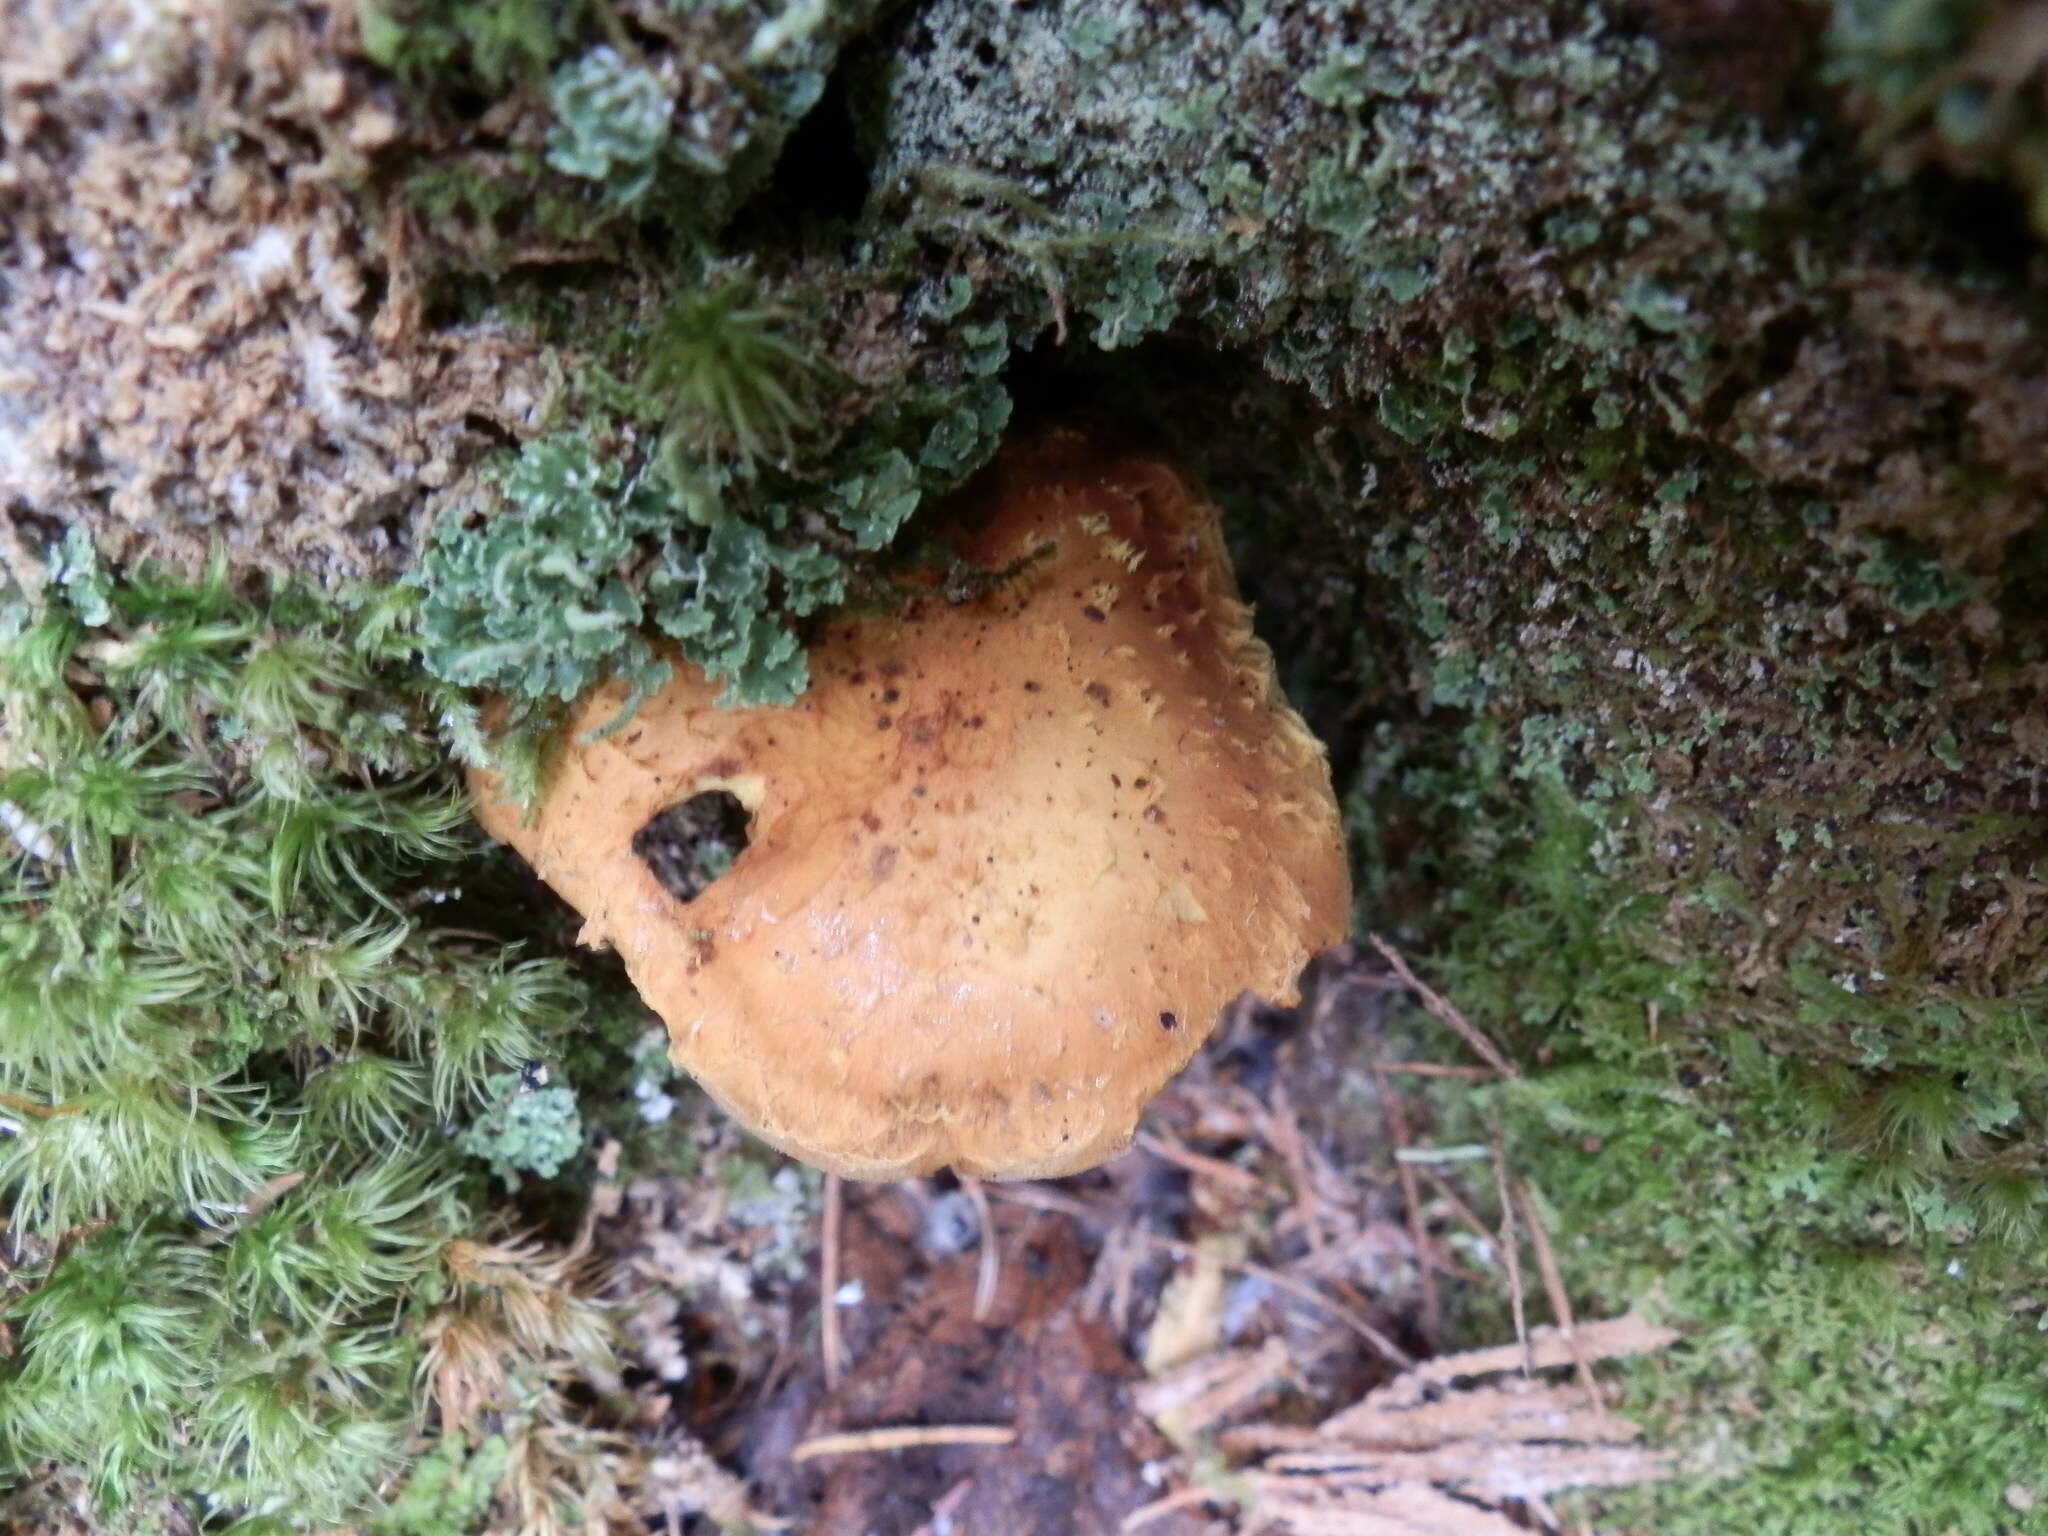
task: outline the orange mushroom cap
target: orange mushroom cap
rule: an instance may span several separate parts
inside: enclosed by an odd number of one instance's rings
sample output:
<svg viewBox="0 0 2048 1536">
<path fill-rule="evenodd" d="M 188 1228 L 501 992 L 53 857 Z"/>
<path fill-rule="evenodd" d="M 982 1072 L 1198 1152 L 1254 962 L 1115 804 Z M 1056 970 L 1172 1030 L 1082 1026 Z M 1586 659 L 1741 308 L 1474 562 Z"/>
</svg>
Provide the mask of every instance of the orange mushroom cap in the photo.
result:
<svg viewBox="0 0 2048 1536">
<path fill-rule="evenodd" d="M 617 734 L 585 740 L 620 708 L 626 689 L 609 683 L 579 704 L 561 765 L 530 823 L 480 773 L 481 820 L 584 915 L 583 943 L 616 947 L 641 994 L 668 1024 L 674 1060 L 749 1128 L 789 1153 L 855 1178 L 894 1178 L 943 1168 L 990 1177 L 1047 1177 L 1088 1168 L 1128 1145 L 1144 1106 L 1208 1036 L 1221 1009 L 1245 989 L 1288 1002 L 1303 964 L 1347 933 L 1351 889 L 1324 749 L 1285 703 L 1235 587 L 1214 508 L 1163 462 L 1105 453 L 1069 431 L 1008 448 L 956 502 L 956 547 L 975 566 L 999 569 L 1049 547 L 1016 578 L 964 604 L 932 592 L 893 617 L 836 622 L 812 649 L 812 688 L 788 708 L 720 710 L 717 687 L 684 663 Z M 748 844 L 728 870 L 687 903 L 670 894 L 635 850 L 635 835 L 662 813 L 713 790 L 731 793 L 749 813 Z"/>
</svg>

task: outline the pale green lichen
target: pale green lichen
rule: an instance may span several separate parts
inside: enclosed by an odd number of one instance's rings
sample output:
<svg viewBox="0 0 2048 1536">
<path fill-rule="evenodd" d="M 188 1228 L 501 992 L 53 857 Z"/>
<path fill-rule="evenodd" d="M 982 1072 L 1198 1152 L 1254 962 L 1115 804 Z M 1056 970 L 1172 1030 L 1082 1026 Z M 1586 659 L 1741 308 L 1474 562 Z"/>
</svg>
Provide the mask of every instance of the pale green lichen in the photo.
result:
<svg viewBox="0 0 2048 1536">
<path fill-rule="evenodd" d="M 109 622 L 112 615 L 109 578 L 100 561 L 88 530 L 83 525 L 72 525 L 54 549 L 47 573 L 49 581 L 65 590 L 67 599 L 81 622 L 89 626 L 102 626 Z"/>
<path fill-rule="evenodd" d="M 602 460 L 582 437 L 564 436 L 529 445 L 503 477 L 501 509 L 473 529 L 453 514 L 438 527 L 420 568 L 422 648 L 428 670 L 454 684 L 497 691 L 523 703 L 570 702 L 606 677 L 623 678 L 639 697 L 659 686 L 670 670 L 649 637 L 654 630 L 679 643 L 682 655 L 727 686 L 726 701 L 736 705 L 785 704 L 802 693 L 809 673 L 790 623 L 837 603 L 845 596 L 846 566 L 828 550 L 796 539 L 781 541 L 736 515 L 714 510 L 706 527 L 694 526 L 675 491 L 652 469 L 628 478 L 615 460 Z"/>
<path fill-rule="evenodd" d="M 801 695 L 809 679 L 798 626 L 842 603 L 857 580 L 882 593 L 883 573 L 869 558 L 884 553 L 931 492 L 949 489 L 991 457 L 1012 410 L 1009 393 L 990 378 L 927 394 L 833 445 L 825 476 L 803 458 L 795 435 L 811 421 L 799 381 L 825 371 L 765 322 L 774 310 L 734 303 L 735 288 L 679 298 L 668 315 L 688 311 L 687 336 L 664 324 L 643 345 L 634 386 L 598 369 L 591 397 L 627 423 L 608 452 L 580 432 L 529 443 L 499 474 L 495 493 L 471 511 L 450 510 L 435 527 L 414 578 L 424 592 L 419 627 L 427 669 L 449 682 L 502 694 L 520 706 L 568 703 L 608 676 L 627 681 L 636 701 L 669 676 L 661 637 L 724 689 L 728 706 L 781 705 Z M 630 424 L 638 418 L 661 433 L 652 448 L 639 447 Z M 991 336 L 997 360 L 1008 353 L 999 328 Z"/>
<path fill-rule="evenodd" d="M 887 548 L 917 509 L 922 499 L 922 490 L 914 463 L 900 449 L 887 449 L 872 461 L 872 467 L 837 483 L 828 513 L 861 552 L 874 552 Z"/>
<path fill-rule="evenodd" d="M 545 1179 L 554 1178 L 582 1147 L 582 1123 L 574 1091 L 564 1083 L 531 1080 L 526 1071 L 495 1074 L 486 1084 L 487 1101 L 456 1141 L 460 1151 L 488 1164 L 493 1174 L 516 1191 L 523 1173 Z"/>
<path fill-rule="evenodd" d="M 660 77 L 643 67 L 624 61 L 613 47 L 599 47 L 559 69 L 549 81 L 548 98 L 555 120 L 548 137 L 547 164 L 565 174 L 604 184 L 607 196 L 624 206 L 637 202 L 653 187 L 661 155 L 670 140 L 673 103 Z"/>
<path fill-rule="evenodd" d="M 782 598 L 791 613 L 810 613 L 843 590 L 839 568 L 824 552 L 771 544 L 763 533 L 731 517 L 716 517 L 700 548 L 686 548 L 674 536 L 689 525 L 674 493 L 650 475 L 625 483 L 616 461 L 600 463 L 587 441 L 569 436 L 529 445 L 504 478 L 504 509 L 473 533 L 452 519 L 441 526 L 422 566 L 422 636 L 428 667 L 449 681 L 531 700 L 571 701 L 606 676 L 624 676 L 644 692 L 666 676 L 644 633 L 652 625 L 685 642 L 685 651 L 748 703 L 787 700 L 802 689 L 802 664 L 794 640 L 766 619 L 771 577 L 783 578 Z"/>
<path fill-rule="evenodd" d="M 605 0 L 382 0 L 365 13 L 364 52 L 407 85 L 415 135 L 393 159 L 407 199 L 424 218 L 434 266 L 501 273 L 530 261 L 559 262 L 567 251 L 605 261 L 627 258 L 654 225 L 661 243 L 713 235 L 769 176 L 786 141 L 820 98 L 835 58 L 875 19 L 877 0 L 823 6 L 816 0 L 738 0 L 731 4 L 672 7 L 650 16 Z M 447 112 L 447 99 L 476 91 L 497 99 L 498 115 L 519 125 L 509 144 L 469 132 L 466 114 Z"/>
</svg>

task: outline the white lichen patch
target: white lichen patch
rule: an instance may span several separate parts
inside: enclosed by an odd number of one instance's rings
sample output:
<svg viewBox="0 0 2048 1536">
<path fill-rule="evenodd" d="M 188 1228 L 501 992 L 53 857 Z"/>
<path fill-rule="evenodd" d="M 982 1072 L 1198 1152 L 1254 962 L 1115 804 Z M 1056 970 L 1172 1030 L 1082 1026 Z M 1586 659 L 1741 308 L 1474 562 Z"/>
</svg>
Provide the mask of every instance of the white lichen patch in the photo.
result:
<svg viewBox="0 0 2048 1536">
<path fill-rule="evenodd" d="M 223 0 L 159 9 L 106 0 L 0 0 L 0 509 L 19 519 L 86 525 L 109 556 L 195 566 L 220 542 L 240 564 L 350 575 L 386 568 L 402 556 L 436 493 L 460 478 L 493 431 L 525 436 L 541 404 L 536 347 L 499 327 L 428 327 L 406 258 L 407 225 L 358 194 L 365 152 L 391 143 L 396 117 L 372 75 L 352 66 L 353 25 L 326 11 L 283 7 L 229 10 Z"/>
</svg>

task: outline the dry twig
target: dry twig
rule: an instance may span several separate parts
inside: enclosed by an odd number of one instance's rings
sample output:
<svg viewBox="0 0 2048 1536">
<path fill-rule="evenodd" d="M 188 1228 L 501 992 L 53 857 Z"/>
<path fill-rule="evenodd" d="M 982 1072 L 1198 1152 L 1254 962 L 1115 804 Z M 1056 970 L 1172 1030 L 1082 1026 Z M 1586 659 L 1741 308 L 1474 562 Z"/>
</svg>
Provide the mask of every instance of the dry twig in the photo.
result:
<svg viewBox="0 0 2048 1536">
<path fill-rule="evenodd" d="M 976 1287 L 973 1300 L 972 1317 L 977 1322 L 986 1322 L 994 1303 L 1000 1279 L 1000 1244 L 987 1196 L 981 1180 L 967 1175 L 960 1181 L 976 1212 L 980 1236 Z"/>
<path fill-rule="evenodd" d="M 1499 1235 L 1489 1230 L 1449 1183 L 1434 1169 L 1426 1165 L 1417 1165 L 1417 1171 L 1430 1185 L 1433 1191 L 1476 1238 L 1489 1249 L 1498 1249 Z"/>
<path fill-rule="evenodd" d="M 1589 1360 L 1617 1360 L 1650 1353 L 1670 1345 L 1678 1336 L 1675 1330 L 1650 1323 L 1636 1312 L 1580 1326 L 1571 1343 L 1557 1327 L 1540 1326 L 1531 1330 L 1526 1345 L 1514 1343 L 1430 1358 L 1371 1395 L 1376 1402 L 1419 1401 L 1436 1389 L 1444 1388 L 1461 1379 L 1506 1371 L 1541 1370 L 1575 1364 L 1574 1342 Z"/>
<path fill-rule="evenodd" d="M 1228 1502 L 1221 1495 L 1210 1489 L 1198 1485 L 1184 1488 L 1139 1507 L 1123 1518 L 1119 1526 L 1119 1532 L 1128 1533 L 1140 1530 L 1144 1527 L 1175 1512 L 1203 1505 Z"/>
<path fill-rule="evenodd" d="M 930 1517 L 912 1532 L 910 1536 L 934 1536 L 943 1524 L 946 1529 L 952 1530 L 952 1518 L 971 1491 L 973 1479 L 969 1477 L 958 1481 L 933 1504 Z"/>
<path fill-rule="evenodd" d="M 1218 1444 L 1227 1455 L 1260 1458 L 1241 1475 L 1267 1531 L 1288 1536 L 1518 1536 L 1527 1526 L 1505 1510 L 1515 1504 L 1543 1519 L 1537 1503 L 1562 1490 L 1638 1483 L 1671 1475 L 1675 1464 L 1669 1454 L 1642 1447 L 1640 1428 L 1587 1404 L 1574 1383 L 1521 1378 L 1458 1382 L 1536 1367 L 1551 1370 L 1573 1364 L 1580 1353 L 1601 1361 L 1661 1348 L 1676 1336 L 1632 1314 L 1588 1325 L 1572 1343 L 1557 1328 L 1540 1328 L 1532 1341 L 1432 1359 L 1314 1425 L 1257 1423 L 1224 1430 Z"/>
<path fill-rule="evenodd" d="M 1456 1033 L 1501 1076 L 1511 1078 L 1519 1076 L 1519 1071 L 1487 1037 L 1467 1020 L 1449 1001 L 1418 978 L 1398 951 L 1376 935 L 1369 935 L 1369 941 L 1386 961 L 1398 979 L 1417 996 L 1428 1013 Z"/>
<path fill-rule="evenodd" d="M 1222 1349 L 1181 1364 L 1137 1386 L 1132 1396 L 1142 1412 L 1177 1444 L 1187 1445 L 1213 1432 L 1218 1426 L 1298 1377 L 1301 1370 L 1285 1341 L 1276 1334 L 1255 1349 Z"/>
<path fill-rule="evenodd" d="M 1212 1177 L 1248 1191 L 1264 1194 L 1270 1192 L 1266 1182 L 1255 1173 L 1231 1163 L 1196 1152 L 1170 1138 L 1148 1131 L 1140 1131 L 1136 1138 L 1137 1144 L 1149 1153 L 1199 1176 Z"/>
<path fill-rule="evenodd" d="M 824 1187 L 820 1291 L 821 1323 L 821 1346 L 825 1383 L 828 1391 L 836 1389 L 843 1367 L 842 1343 L 838 1313 L 839 1274 L 841 1253 L 841 1223 L 843 1207 L 843 1182 L 837 1174 L 827 1173 Z"/>
<path fill-rule="evenodd" d="M 1498 1112 L 1496 1108 L 1490 1116 L 1489 1134 L 1497 1196 L 1502 1212 L 1502 1228 L 1499 1241 L 1510 1279 L 1512 1313 L 1517 1339 L 1524 1351 L 1524 1375 L 1534 1368 L 1529 1352 L 1529 1333 L 1526 1320 L 1526 1302 L 1519 1255 L 1519 1238 L 1516 1231 L 1513 1198 L 1510 1191 Z"/>
<path fill-rule="evenodd" d="M 1301 1132 L 1298 1115 L 1284 1086 L 1276 1083 L 1272 1089 L 1273 1105 L 1261 1118 L 1267 1138 L 1281 1153 L 1294 1188 L 1296 1212 L 1305 1232 L 1311 1251 L 1319 1251 L 1325 1244 L 1324 1218 L 1328 1209 L 1317 1188 L 1312 1152 Z"/>
<path fill-rule="evenodd" d="M 798 1444 L 791 1453 L 791 1461 L 802 1462 L 829 1456 L 870 1453 L 882 1453 L 935 1446 L 1005 1446 L 1015 1442 L 1018 1432 L 1011 1426 L 956 1424 L 921 1426 L 913 1425 L 880 1427 L 864 1430 L 840 1432 L 812 1437 Z"/>
<path fill-rule="evenodd" d="M 1387 1073 L 1428 1077 L 1448 1078 L 1467 1081 L 1486 1081 L 1499 1076 L 1492 1068 L 1408 1061 L 1379 1063 L 1379 1070 Z"/>
<path fill-rule="evenodd" d="M 1605 1412 L 1606 1404 L 1586 1355 L 1580 1346 L 1568 1293 L 1562 1279 L 1548 1233 L 1527 1187 L 1524 1183 L 1515 1187 L 1520 1207 L 1528 1226 L 1539 1269 L 1554 1319 L 1571 1352 L 1577 1375 L 1590 1401 L 1598 1411 Z"/>
<path fill-rule="evenodd" d="M 1414 1166 L 1397 1155 L 1395 1165 L 1402 1188 L 1407 1224 L 1423 1299 L 1423 1322 L 1431 1340 L 1440 1339 L 1442 1331 L 1441 1300 L 1428 1248 L 1428 1237 L 1423 1224 L 1419 1184 Z M 1412 1145 L 1404 1104 L 1387 1081 L 1375 1058 L 1372 1064 L 1373 1077 L 1397 1154 Z"/>
</svg>

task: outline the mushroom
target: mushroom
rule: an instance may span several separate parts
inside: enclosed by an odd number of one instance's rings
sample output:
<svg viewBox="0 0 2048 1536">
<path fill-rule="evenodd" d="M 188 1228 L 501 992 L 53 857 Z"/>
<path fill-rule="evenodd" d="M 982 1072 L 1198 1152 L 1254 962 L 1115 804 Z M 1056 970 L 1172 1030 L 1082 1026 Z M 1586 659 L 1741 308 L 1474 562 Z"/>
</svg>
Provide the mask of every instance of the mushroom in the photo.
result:
<svg viewBox="0 0 2048 1536">
<path fill-rule="evenodd" d="M 1200 1046 L 1224 1006 L 1246 989 L 1288 1002 L 1306 960 L 1347 933 L 1351 892 L 1324 748 L 1285 702 L 1236 590 L 1214 507 L 1164 462 L 1110 453 L 1070 430 L 1009 447 L 953 504 L 953 544 L 968 562 L 1017 572 L 964 602 L 935 584 L 893 616 L 836 621 L 812 648 L 813 686 L 792 707 L 722 710 L 717 687 L 683 662 L 619 732 L 592 736 L 623 704 L 624 685 L 605 684 L 578 705 L 559 768 L 530 821 L 479 774 L 481 819 L 583 915 L 582 943 L 614 946 L 643 997 L 668 1024 L 673 1059 L 751 1130 L 785 1151 L 852 1178 L 893 1179 L 947 1167 L 987 1177 L 1049 1177 L 1091 1167 L 1128 1145 L 1145 1104 Z M 687 901 L 669 891 L 635 843 L 665 812 L 722 792 L 745 808 L 748 841 L 730 867 Z"/>
</svg>

